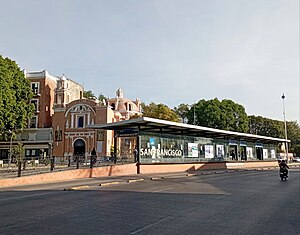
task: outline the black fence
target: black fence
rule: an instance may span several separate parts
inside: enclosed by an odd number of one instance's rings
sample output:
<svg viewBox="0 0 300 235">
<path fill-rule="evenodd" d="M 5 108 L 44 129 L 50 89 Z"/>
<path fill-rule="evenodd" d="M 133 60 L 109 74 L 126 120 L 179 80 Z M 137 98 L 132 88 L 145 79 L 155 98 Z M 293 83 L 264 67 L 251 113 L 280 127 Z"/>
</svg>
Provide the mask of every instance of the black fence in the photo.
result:
<svg viewBox="0 0 300 235">
<path fill-rule="evenodd" d="M 72 169 L 88 168 L 105 166 L 109 165 L 120 164 L 133 163 L 133 159 L 129 159 L 125 158 L 110 156 L 105 156 L 97 157 L 93 156 L 77 155 L 73 155 L 72 157 L 68 157 L 62 158 L 58 157 L 34 158 L 25 158 L 21 160 L 18 160 L 14 158 L 10 159 L 0 159 L 0 178 L 20 177 L 22 176 L 36 174 L 44 173 L 52 171 L 60 171 Z"/>
</svg>

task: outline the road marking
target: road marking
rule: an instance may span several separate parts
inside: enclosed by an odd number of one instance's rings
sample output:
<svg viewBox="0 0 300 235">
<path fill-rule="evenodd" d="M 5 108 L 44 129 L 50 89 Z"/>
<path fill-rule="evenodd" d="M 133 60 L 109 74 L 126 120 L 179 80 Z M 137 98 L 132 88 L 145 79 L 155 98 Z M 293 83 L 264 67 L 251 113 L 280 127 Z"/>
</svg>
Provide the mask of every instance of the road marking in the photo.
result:
<svg viewBox="0 0 300 235">
<path fill-rule="evenodd" d="M 166 217 L 151 224 L 147 226 L 141 228 L 130 233 L 131 234 L 136 234 L 145 230 L 151 227 L 158 225 L 158 224 L 168 220 L 171 221 L 169 220 L 174 219 L 170 216 L 169 216 L 167 217 Z"/>
<path fill-rule="evenodd" d="M 224 194 L 220 196 L 215 198 L 215 199 L 219 199 L 226 196 L 230 195 L 230 193 L 225 193 L 227 194 Z"/>
<path fill-rule="evenodd" d="M 158 190 L 156 191 L 152 191 L 152 193 L 158 192 L 167 191 L 175 188 L 167 188 L 165 189 Z"/>
</svg>

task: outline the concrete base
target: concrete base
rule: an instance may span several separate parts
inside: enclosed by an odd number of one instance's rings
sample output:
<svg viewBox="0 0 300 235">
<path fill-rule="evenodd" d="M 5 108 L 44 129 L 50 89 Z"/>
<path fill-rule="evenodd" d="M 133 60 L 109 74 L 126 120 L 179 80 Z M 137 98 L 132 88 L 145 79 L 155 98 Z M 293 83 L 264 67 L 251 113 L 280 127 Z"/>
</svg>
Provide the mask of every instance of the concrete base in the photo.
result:
<svg viewBox="0 0 300 235">
<path fill-rule="evenodd" d="M 243 169 L 261 167 L 274 167 L 278 166 L 277 161 L 272 161 L 266 162 L 259 161 L 255 162 L 220 162 L 216 163 L 212 162 L 206 163 L 199 163 L 177 164 L 164 164 L 160 163 L 156 164 L 133 164 L 116 165 L 92 168 L 82 169 L 69 170 L 57 172 L 53 172 L 29 176 L 26 176 L 15 178 L 0 179 L 0 187 L 6 187 L 20 185 L 33 184 L 37 184 L 77 179 L 84 178 L 115 176 L 142 174 L 170 173 L 175 172 L 191 172 L 200 170 L 221 169 Z"/>
</svg>

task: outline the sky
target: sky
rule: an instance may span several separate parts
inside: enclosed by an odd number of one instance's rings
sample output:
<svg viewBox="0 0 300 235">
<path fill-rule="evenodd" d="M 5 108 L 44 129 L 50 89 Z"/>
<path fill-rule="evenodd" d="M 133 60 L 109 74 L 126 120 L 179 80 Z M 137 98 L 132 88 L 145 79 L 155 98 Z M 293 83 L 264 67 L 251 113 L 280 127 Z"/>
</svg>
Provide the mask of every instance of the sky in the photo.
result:
<svg viewBox="0 0 300 235">
<path fill-rule="evenodd" d="M 299 29 L 299 0 L 116 0 L 0 0 L 0 54 L 17 62 L 21 69 L 29 71 L 41 71 L 45 69 L 54 76 L 65 76 L 83 85 L 86 90 L 91 90 L 96 95 L 102 93 L 106 96 L 112 98 L 118 88 L 122 88 L 125 97 L 134 100 L 138 98 L 147 104 L 151 102 L 167 104 L 171 109 L 182 103 L 192 104 L 202 99 L 208 100 L 216 98 L 220 100 L 229 99 L 244 106 L 247 114 L 279 120 L 283 120 L 283 109 L 287 120 L 300 122 Z M 285 100 L 281 99 L 284 92 Z"/>
</svg>

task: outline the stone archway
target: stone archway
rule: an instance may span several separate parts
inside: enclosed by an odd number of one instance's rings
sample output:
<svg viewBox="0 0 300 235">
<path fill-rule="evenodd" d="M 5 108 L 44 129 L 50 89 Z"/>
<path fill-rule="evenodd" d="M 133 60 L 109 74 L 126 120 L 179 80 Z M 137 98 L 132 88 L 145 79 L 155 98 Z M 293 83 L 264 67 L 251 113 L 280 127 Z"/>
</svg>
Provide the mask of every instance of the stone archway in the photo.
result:
<svg viewBox="0 0 300 235">
<path fill-rule="evenodd" d="M 84 155 L 85 153 L 85 143 L 83 139 L 77 139 L 74 143 L 74 155 Z"/>
</svg>

